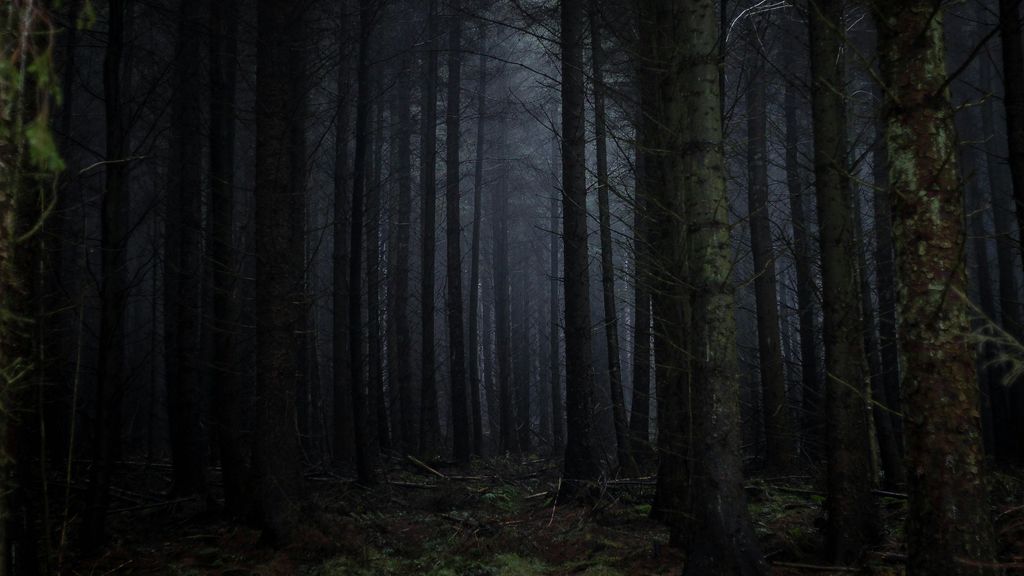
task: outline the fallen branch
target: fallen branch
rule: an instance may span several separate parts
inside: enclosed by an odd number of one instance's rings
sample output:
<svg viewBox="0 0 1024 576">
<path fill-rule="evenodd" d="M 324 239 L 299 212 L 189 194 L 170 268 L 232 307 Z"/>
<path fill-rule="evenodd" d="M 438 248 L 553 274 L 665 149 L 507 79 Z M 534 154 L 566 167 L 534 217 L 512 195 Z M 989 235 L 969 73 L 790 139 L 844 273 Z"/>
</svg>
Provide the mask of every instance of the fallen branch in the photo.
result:
<svg viewBox="0 0 1024 576">
<path fill-rule="evenodd" d="M 415 465 L 435 475 L 444 480 L 449 480 L 449 477 L 428 465 L 422 461 L 411 455 L 406 455 L 407 459 Z"/>
<path fill-rule="evenodd" d="M 770 563 L 774 566 L 807 570 L 826 572 L 844 572 L 855 573 L 861 571 L 857 568 L 845 566 L 834 566 L 818 565 L 799 563 L 777 561 Z"/>
</svg>

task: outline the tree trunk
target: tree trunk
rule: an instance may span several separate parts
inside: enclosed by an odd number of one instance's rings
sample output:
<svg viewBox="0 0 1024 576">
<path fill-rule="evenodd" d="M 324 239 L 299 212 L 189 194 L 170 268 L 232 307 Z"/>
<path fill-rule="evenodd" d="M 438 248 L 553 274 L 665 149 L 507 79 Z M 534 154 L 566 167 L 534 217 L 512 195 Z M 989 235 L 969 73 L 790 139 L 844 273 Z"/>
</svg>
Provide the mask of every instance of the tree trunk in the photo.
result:
<svg viewBox="0 0 1024 576">
<path fill-rule="evenodd" d="M 124 381 L 122 356 L 123 320 L 129 289 L 127 276 L 126 247 L 129 235 L 128 209 L 129 203 L 126 168 L 126 136 L 122 109 L 121 72 L 124 43 L 124 26 L 126 6 L 124 0 L 109 0 L 108 38 L 103 69 L 106 147 L 105 184 L 101 210 L 101 313 L 96 381 L 93 447 L 93 464 L 90 474 L 90 488 L 83 530 L 86 548 L 92 548 L 104 542 L 111 476 L 120 443 L 121 427 L 121 412 L 120 407 Z"/>
<path fill-rule="evenodd" d="M 212 356 L 210 364 L 210 380 L 213 384 L 212 394 L 214 429 L 217 435 L 224 487 L 225 507 L 229 513 L 239 516 L 247 515 L 252 505 L 248 476 L 247 442 L 243 434 L 244 405 L 238 369 L 239 356 L 236 344 L 236 335 L 240 326 L 240 312 L 238 306 L 238 273 L 234 242 L 234 172 L 235 108 L 238 16 L 236 0 L 226 0 L 211 5 L 209 30 L 210 94 L 209 167 L 211 192 L 209 208 L 210 232 L 208 265 L 212 268 L 213 289 L 212 332 Z"/>
<path fill-rule="evenodd" d="M 637 170 L 634 203 L 633 243 L 634 283 L 634 317 L 632 342 L 633 350 L 632 381 L 633 387 L 629 431 L 632 455 L 640 462 L 646 462 L 650 452 L 650 396 L 651 374 L 650 358 L 651 352 L 651 297 L 648 284 L 650 280 L 647 274 L 649 256 L 647 252 L 647 218 L 646 211 L 648 190 L 646 184 L 645 153 L 638 147 L 636 156 Z"/>
<path fill-rule="evenodd" d="M 956 139 L 947 83 L 942 9 L 934 0 L 920 0 L 899 5 L 878 3 L 883 76 L 888 95 L 887 132 L 892 213 L 900 314 L 899 337 L 901 367 L 905 369 L 903 406 L 908 468 L 909 507 L 906 531 L 909 574 L 993 574 L 998 571 L 986 565 L 994 560 L 995 546 L 982 470 L 984 466 L 978 418 L 976 375 L 970 333 L 966 277 L 962 251 L 964 231 L 963 192 L 956 168 Z"/>
<path fill-rule="evenodd" d="M 166 200 L 164 266 L 164 321 L 165 365 L 174 493 L 180 495 L 201 494 L 206 488 L 206 446 L 201 419 L 202 393 L 200 386 L 200 319 L 202 315 L 202 239 L 201 164 L 202 147 L 188 140 L 200 133 L 201 118 L 200 85 L 197 75 L 200 48 L 198 6 L 193 0 L 181 0 L 179 7 L 173 78 L 170 166 Z"/>
<path fill-rule="evenodd" d="M 382 177 L 384 110 L 386 103 L 378 100 L 374 122 L 372 183 L 367 189 L 367 261 L 366 268 L 368 339 L 368 388 L 369 410 L 374 422 L 371 428 L 375 433 L 379 449 L 386 450 L 390 448 L 390 438 L 387 409 L 384 388 L 384 378 L 382 328 L 383 313 L 381 306 L 381 232 L 383 181 Z M 374 87 L 374 93 L 379 94 L 383 92 L 383 79 L 378 75 Z"/>
<path fill-rule="evenodd" d="M 856 265 L 855 230 L 847 155 L 842 40 L 835 29 L 843 25 L 843 3 L 838 0 L 819 0 L 812 3 L 809 26 L 812 76 L 812 109 L 814 124 L 814 157 L 820 237 L 826 372 L 825 412 L 827 425 L 827 480 L 828 488 L 826 549 L 832 561 L 845 564 L 855 562 L 875 533 L 871 500 L 872 477 L 867 406 L 867 384 L 859 283 Z"/>
<path fill-rule="evenodd" d="M 291 190 L 291 157 L 288 150 L 292 96 L 289 47 L 299 40 L 300 27 L 291 3 L 284 0 L 260 0 L 258 7 L 258 44 L 256 98 L 262 104 L 256 120 L 256 137 L 254 215 L 256 268 L 255 277 L 257 290 L 255 299 L 256 353 L 253 471 L 258 492 L 259 522 L 271 541 L 290 541 L 301 520 L 298 507 L 302 499 L 302 483 L 299 439 L 295 430 L 295 335 L 300 326 L 295 325 L 299 286 L 293 284 L 292 263 L 302 255 L 291 253 L 292 220 L 287 217 L 295 190 Z"/>
<path fill-rule="evenodd" d="M 551 231 L 549 242 L 549 363 L 549 372 L 551 396 L 552 430 L 552 454 L 558 454 L 564 447 L 564 408 L 562 398 L 561 375 L 560 334 L 559 267 L 559 235 L 559 199 L 556 193 L 559 189 L 556 167 L 558 160 L 558 140 L 552 139 L 551 165 L 553 184 L 551 188 L 551 197 L 549 205 L 549 212 Z"/>
<path fill-rule="evenodd" d="M 390 377 L 392 387 L 397 387 L 398 409 L 392 406 L 393 430 L 396 445 L 406 453 L 416 452 L 417 448 L 417 418 L 414 408 L 410 351 L 412 346 L 409 322 L 409 273 L 412 200 L 411 196 L 412 180 L 412 166 L 410 138 L 412 133 L 411 104 L 411 82 L 413 63 L 408 50 L 402 57 L 396 85 L 397 111 L 397 186 L 395 256 L 394 264 L 389 270 L 393 298 L 389 316 L 392 326 L 389 331 Z"/>
<path fill-rule="evenodd" d="M 786 385 L 781 347 L 775 256 L 771 230 L 768 181 L 768 148 L 765 69 L 762 55 L 758 53 L 750 73 L 750 86 L 747 92 L 747 121 L 748 211 L 753 259 L 758 341 L 758 351 L 766 448 L 766 463 L 769 468 L 780 470 L 790 469 L 795 463 L 796 453 L 795 435 L 791 421 L 791 414 L 786 395 Z"/>
<path fill-rule="evenodd" d="M 1019 244 L 1013 237 L 1013 213 L 1022 210 L 1013 203 L 1013 180 L 1007 181 L 1007 167 L 999 160 L 1007 157 L 1008 151 L 996 134 L 995 114 L 996 98 L 990 98 L 982 105 L 981 134 L 994 135 L 986 139 L 986 153 L 989 199 L 992 209 L 996 237 L 999 302 L 999 315 L 994 313 L 988 317 L 993 320 L 998 318 L 1003 328 L 1020 339 L 1022 326 L 1016 274 L 1019 267 Z M 1005 386 L 1006 366 L 993 366 L 993 378 L 990 389 L 993 426 L 993 454 L 997 461 L 1008 462 L 1017 456 L 1024 443 L 1024 439 L 1019 432 L 1024 426 L 1020 418 L 1013 415 L 1023 413 L 1014 406 L 1014 391 L 1024 391 L 1024 384 L 1017 382 L 1011 387 Z M 995 92 L 992 63 L 984 57 L 981 61 L 980 79 L 981 89 Z"/>
<path fill-rule="evenodd" d="M 438 55 L 436 0 L 428 0 L 426 17 L 428 22 L 428 51 L 425 56 L 421 111 L 421 167 L 422 213 L 421 316 L 421 341 L 422 347 L 421 370 L 421 409 L 419 419 L 419 452 L 431 455 L 440 449 L 440 435 L 436 384 L 435 337 L 435 275 L 436 167 L 437 146 L 436 141 L 436 126 Z"/>
<path fill-rule="evenodd" d="M 481 23 L 480 28 L 479 47 L 480 51 L 477 88 L 477 99 L 476 150 L 474 168 L 474 186 L 470 290 L 469 303 L 468 342 L 470 377 L 471 414 L 473 426 L 473 436 L 472 451 L 475 456 L 482 456 L 483 435 L 480 392 L 481 382 L 480 368 L 479 331 L 480 258 L 481 240 L 482 200 L 486 115 L 486 93 L 487 85 L 485 48 L 486 44 L 485 27 Z"/>
<path fill-rule="evenodd" d="M 616 442 L 618 468 L 633 472 L 635 464 L 632 459 L 628 437 L 628 424 L 625 409 L 618 336 L 618 322 L 615 299 L 615 279 L 608 183 L 607 136 L 603 71 L 605 58 L 602 43 L 602 30 L 600 22 L 599 0 L 589 0 L 589 24 L 591 33 L 595 138 L 601 257 L 602 289 L 605 333 L 609 374 L 609 385 Z"/>
<path fill-rule="evenodd" d="M 529 453 L 531 444 L 531 416 L 530 375 L 529 308 L 527 295 L 529 290 L 528 277 L 528 259 L 524 258 L 517 275 L 518 286 L 512 290 L 515 300 L 512 304 L 513 316 L 516 320 L 514 337 L 516 341 L 513 352 L 514 362 L 514 393 L 516 424 L 516 452 Z"/>
<path fill-rule="evenodd" d="M 511 335 L 508 238 L 508 201 L 510 168 L 506 159 L 502 164 L 498 187 L 492 193 L 492 260 L 493 264 L 492 283 L 494 294 L 495 357 L 497 370 L 498 439 L 497 448 L 500 455 L 515 449 L 516 440 L 511 391 Z M 508 114 L 503 110 L 497 131 L 501 136 L 501 152 L 507 153 Z M 507 70 L 504 75 L 507 89 L 509 75 Z M 492 435 L 495 422 L 492 420 Z"/>
<path fill-rule="evenodd" d="M 449 337 L 449 369 L 450 373 L 454 452 L 456 462 L 468 463 L 471 450 L 471 436 L 466 385 L 466 356 L 465 352 L 462 284 L 462 251 L 460 171 L 461 41 L 462 28 L 460 1 L 456 0 L 451 7 L 452 12 L 449 33 L 448 72 L 448 95 L 446 107 L 446 192 L 447 318 Z"/>
<path fill-rule="evenodd" d="M 348 332 L 349 328 L 348 301 L 350 288 L 348 278 L 350 254 L 349 231 L 351 224 L 349 181 L 351 174 L 349 165 L 350 111 L 351 104 L 349 91 L 350 73 L 346 58 L 340 58 L 338 65 L 337 90 L 338 96 L 335 126 L 335 152 L 333 214 L 332 295 L 333 318 L 332 323 L 333 393 L 333 465 L 339 471 L 344 464 L 352 463 L 355 458 L 353 411 L 351 399 Z M 347 23 L 349 2 L 341 2 L 339 27 L 337 33 L 337 45 L 348 55 L 347 47 L 351 45 L 349 29 Z"/>
<path fill-rule="evenodd" d="M 799 160 L 799 129 L 797 88 L 791 80 L 785 83 L 785 113 L 786 135 L 785 168 L 793 238 L 793 257 L 796 270 L 797 302 L 799 321 L 801 375 L 801 443 L 803 452 L 815 456 L 821 453 L 823 418 L 821 386 L 818 378 L 817 313 L 816 289 L 813 271 L 809 226 L 805 213 L 805 200 Z M 799 47 L 797 31 L 789 29 L 787 36 L 788 54 L 796 54 Z"/>
<path fill-rule="evenodd" d="M 591 341 L 591 320 L 589 294 L 589 268 L 585 170 L 586 166 L 585 153 L 583 43 L 585 34 L 583 0 L 562 0 L 561 5 L 561 61 L 562 83 L 561 97 L 562 109 L 562 203 L 565 312 L 567 420 L 564 478 L 573 482 L 597 480 L 599 469 L 591 448 L 591 424 L 593 404 L 593 383 Z"/>
<path fill-rule="evenodd" d="M 366 181 L 368 137 L 368 116 L 370 112 L 369 46 L 374 16 L 371 12 L 374 0 L 360 0 L 359 7 L 360 18 L 357 75 L 356 133 L 354 157 L 351 208 L 348 314 L 349 318 L 349 374 L 352 397 L 356 466 L 359 481 L 365 485 L 375 484 L 377 480 L 376 470 L 378 451 L 376 432 L 370 425 L 374 418 L 365 372 L 361 301 L 364 204 Z"/>
</svg>

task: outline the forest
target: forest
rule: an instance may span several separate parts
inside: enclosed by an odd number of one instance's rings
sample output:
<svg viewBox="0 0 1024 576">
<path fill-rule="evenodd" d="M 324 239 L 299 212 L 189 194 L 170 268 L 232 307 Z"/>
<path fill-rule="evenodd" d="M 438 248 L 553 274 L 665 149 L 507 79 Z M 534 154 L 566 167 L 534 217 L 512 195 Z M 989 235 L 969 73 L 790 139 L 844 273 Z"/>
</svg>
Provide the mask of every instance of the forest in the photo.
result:
<svg viewBox="0 0 1024 576">
<path fill-rule="evenodd" d="M 1024 573 L 1024 26 L 1019 0 L 0 0 L 0 576 L 99 575 L 767 576 L 814 575 L 1006 576 Z"/>
</svg>

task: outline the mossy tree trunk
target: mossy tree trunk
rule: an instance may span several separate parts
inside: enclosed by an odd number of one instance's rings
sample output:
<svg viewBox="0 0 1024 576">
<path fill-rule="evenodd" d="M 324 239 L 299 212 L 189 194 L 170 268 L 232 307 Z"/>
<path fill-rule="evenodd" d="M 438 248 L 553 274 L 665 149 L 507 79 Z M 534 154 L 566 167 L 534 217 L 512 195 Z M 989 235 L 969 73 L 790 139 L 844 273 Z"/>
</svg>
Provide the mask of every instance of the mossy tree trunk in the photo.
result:
<svg viewBox="0 0 1024 576">
<path fill-rule="evenodd" d="M 964 255 L 965 223 L 963 189 L 957 171 L 957 143 L 947 85 L 942 5 L 936 0 L 918 0 L 900 4 L 876 2 L 883 74 L 888 99 L 886 132 L 898 293 L 900 358 L 904 371 L 903 409 L 908 469 L 909 509 L 907 523 L 908 573 L 954 575 L 993 574 L 994 541 L 983 473 L 984 468 L 973 348 L 968 339 L 970 328 Z"/>
</svg>

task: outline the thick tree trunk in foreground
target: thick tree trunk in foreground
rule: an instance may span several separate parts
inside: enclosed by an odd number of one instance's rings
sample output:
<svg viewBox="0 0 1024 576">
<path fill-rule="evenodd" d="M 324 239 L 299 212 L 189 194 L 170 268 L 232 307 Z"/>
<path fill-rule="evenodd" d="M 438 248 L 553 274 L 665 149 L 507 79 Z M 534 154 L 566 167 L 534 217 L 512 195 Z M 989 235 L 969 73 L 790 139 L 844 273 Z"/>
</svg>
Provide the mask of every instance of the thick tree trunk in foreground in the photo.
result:
<svg viewBox="0 0 1024 576">
<path fill-rule="evenodd" d="M 591 33 L 595 137 L 601 256 L 601 269 L 604 321 L 604 329 L 607 351 L 610 390 L 616 445 L 617 462 L 620 469 L 632 470 L 636 467 L 632 459 L 628 437 L 628 423 L 625 410 L 618 332 L 618 322 L 615 299 L 615 279 L 609 195 L 607 147 L 607 136 L 603 71 L 605 57 L 603 46 L 598 0 L 590 0 L 589 21 Z"/>
<path fill-rule="evenodd" d="M 301 328 L 293 323 L 299 318 L 294 309 L 300 295 L 292 274 L 294 260 L 302 256 L 291 252 L 292 220 L 287 217 L 295 191 L 290 188 L 289 120 L 292 102 L 289 48 L 297 39 L 300 28 L 291 3 L 284 0 L 260 0 L 258 7 L 258 44 L 256 98 L 261 104 L 256 121 L 255 194 L 256 319 L 256 362 L 253 471 L 258 493 L 258 522 L 272 541 L 290 541 L 301 521 L 298 507 L 303 498 L 299 439 L 295 429 L 295 333 Z"/>
<path fill-rule="evenodd" d="M 449 337 L 449 366 L 451 385 L 451 395 L 454 453 L 456 461 L 464 463 L 469 461 L 472 441 L 468 411 L 469 407 L 466 386 L 466 361 L 463 318 L 462 271 L 462 250 L 460 172 L 460 153 L 461 53 L 462 26 L 459 1 L 455 0 L 451 8 L 452 12 L 449 33 L 448 72 L 446 120 L 446 219 L 447 289 L 447 318 Z"/>
<path fill-rule="evenodd" d="M 771 469 L 784 470 L 794 466 L 796 455 L 796 438 L 786 394 L 786 385 L 781 345 L 776 270 L 768 200 L 768 147 L 765 70 L 761 55 L 757 55 L 751 71 L 750 87 L 747 93 L 747 119 L 748 213 L 753 259 L 758 341 L 758 351 L 766 445 L 766 463 Z"/>
<path fill-rule="evenodd" d="M 511 385 L 511 336 L 508 231 L 508 203 L 510 168 L 506 159 L 502 164 L 498 187 L 491 191 L 492 237 L 492 285 L 494 297 L 495 360 L 497 371 L 497 386 L 496 397 L 498 421 L 492 420 L 492 437 L 497 426 L 496 444 L 499 455 L 514 450 L 516 443 Z M 508 144 L 508 112 L 503 110 L 497 131 L 501 139 L 499 148 L 502 154 L 507 154 Z M 504 71 L 506 91 L 509 81 L 509 72 Z"/>
<path fill-rule="evenodd" d="M 210 364 L 213 420 L 218 442 L 224 487 L 225 507 L 229 513 L 242 516 L 248 513 L 252 505 L 248 471 L 247 442 L 243 434 L 244 404 L 237 364 L 239 359 L 236 345 L 240 313 L 238 305 L 238 273 L 234 242 L 234 157 L 236 72 L 238 16 L 236 0 L 226 0 L 210 5 L 209 51 L 211 81 L 210 94 L 210 215 L 209 265 L 212 269 L 213 289 L 213 309 L 211 325 L 212 355 Z"/>
<path fill-rule="evenodd" d="M 565 313 L 567 420 L 564 477 L 571 481 L 591 481 L 597 478 L 599 469 L 591 448 L 591 425 L 593 402 L 593 375 L 591 344 L 591 320 L 589 296 L 589 268 L 585 170 L 585 151 L 583 45 L 585 30 L 583 0 L 563 0 L 561 4 L 562 138 L 562 201 Z"/>
<path fill-rule="evenodd" d="M 888 90 L 887 136 L 900 317 L 899 336 L 901 366 L 905 369 L 903 405 L 908 471 L 909 512 L 907 522 L 908 573 L 918 574 L 991 574 L 997 571 L 984 565 L 994 559 L 995 547 L 984 479 L 973 346 L 967 338 L 970 331 L 967 285 L 963 255 L 964 228 L 963 193 L 956 166 L 956 139 L 946 77 L 942 9 L 936 0 L 921 0 L 902 4 L 878 3 L 883 76 Z"/>
<path fill-rule="evenodd" d="M 692 404 L 700 408 L 693 413 L 691 496 L 692 529 L 687 535 L 687 559 L 683 574 L 759 575 L 768 573 L 746 508 L 740 447 L 740 402 L 737 360 L 729 216 L 724 167 L 719 63 L 708 55 L 718 53 L 719 13 L 713 0 L 676 0 L 673 30 L 678 66 L 672 68 L 679 86 L 688 87 L 678 94 L 667 124 L 679 134 L 680 146 L 673 158 L 680 179 L 673 193 L 683 197 L 687 245 L 674 247 L 687 252 L 692 319 L 689 329 L 693 349 L 703 351 L 693 359 Z"/>
<path fill-rule="evenodd" d="M 814 131 L 814 157 L 822 266 L 826 375 L 825 410 L 827 423 L 828 497 L 826 504 L 828 523 L 826 538 L 827 555 L 837 563 L 853 563 L 874 535 L 871 489 L 872 470 L 869 446 L 866 364 L 862 326 L 859 278 L 857 274 L 855 233 L 847 153 L 843 72 L 845 64 L 841 49 L 843 40 L 837 34 L 836 27 L 843 24 L 843 2 L 839 0 L 819 0 L 810 6 L 810 34 Z"/>
<path fill-rule="evenodd" d="M 428 22 L 428 51 L 425 56 L 421 110 L 421 153 L 420 182 L 422 198 L 421 290 L 421 341 L 422 347 L 421 370 L 421 401 L 420 405 L 418 449 L 421 454 L 433 455 L 440 449 L 440 436 L 437 391 L 436 387 L 435 330 L 435 277 L 436 193 L 436 159 L 437 153 L 436 134 L 438 55 L 436 0 L 428 0 L 426 17 Z"/>
<path fill-rule="evenodd" d="M 188 140 L 200 133 L 201 115 L 200 86 L 197 69 L 201 44 L 199 35 L 198 4 L 193 0 L 182 0 L 179 9 L 174 67 L 174 90 L 172 98 L 172 138 L 168 188 L 166 200 L 164 268 L 164 333 L 168 415 L 173 473 L 173 491 L 179 495 L 189 495 L 206 491 L 206 442 L 200 415 L 203 401 L 201 387 L 200 320 L 202 316 L 202 238 L 201 165 L 202 147 Z"/>
</svg>

